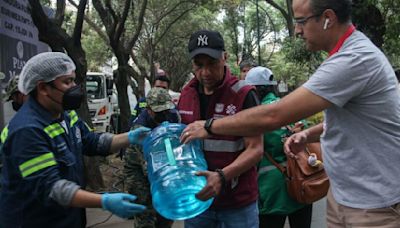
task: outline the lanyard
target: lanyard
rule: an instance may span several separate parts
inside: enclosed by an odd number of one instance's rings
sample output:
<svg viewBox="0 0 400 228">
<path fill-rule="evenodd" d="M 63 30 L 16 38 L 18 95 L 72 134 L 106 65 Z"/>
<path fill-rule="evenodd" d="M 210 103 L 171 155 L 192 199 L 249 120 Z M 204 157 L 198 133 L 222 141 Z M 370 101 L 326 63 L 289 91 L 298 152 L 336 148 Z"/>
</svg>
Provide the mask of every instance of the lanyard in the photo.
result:
<svg viewBox="0 0 400 228">
<path fill-rule="evenodd" d="M 351 25 L 350 25 L 346 32 L 339 40 L 335 46 L 329 53 L 329 57 L 333 55 L 334 54 L 339 51 L 339 50 L 342 46 L 345 41 L 355 30 L 355 26 L 353 24 Z"/>
</svg>

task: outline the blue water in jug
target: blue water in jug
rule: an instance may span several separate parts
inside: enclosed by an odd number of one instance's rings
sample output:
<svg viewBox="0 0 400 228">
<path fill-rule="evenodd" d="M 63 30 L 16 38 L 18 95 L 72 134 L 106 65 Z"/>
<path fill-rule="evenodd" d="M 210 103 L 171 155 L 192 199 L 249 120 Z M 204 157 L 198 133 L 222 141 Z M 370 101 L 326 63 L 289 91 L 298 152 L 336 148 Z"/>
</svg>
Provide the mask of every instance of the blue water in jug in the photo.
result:
<svg viewBox="0 0 400 228">
<path fill-rule="evenodd" d="M 203 150 L 202 152 L 199 140 L 194 140 L 187 144 L 181 144 L 179 138 L 186 125 L 182 124 L 164 122 L 147 136 L 143 143 L 144 157 L 147 162 L 148 176 L 150 182 L 153 205 L 157 212 L 168 219 L 177 220 L 182 220 L 194 217 L 208 209 L 214 198 L 204 201 L 198 200 L 195 196 L 206 184 L 206 178 L 202 176 L 197 176 L 194 174 L 198 171 L 207 170 L 207 164 L 204 158 Z"/>
</svg>

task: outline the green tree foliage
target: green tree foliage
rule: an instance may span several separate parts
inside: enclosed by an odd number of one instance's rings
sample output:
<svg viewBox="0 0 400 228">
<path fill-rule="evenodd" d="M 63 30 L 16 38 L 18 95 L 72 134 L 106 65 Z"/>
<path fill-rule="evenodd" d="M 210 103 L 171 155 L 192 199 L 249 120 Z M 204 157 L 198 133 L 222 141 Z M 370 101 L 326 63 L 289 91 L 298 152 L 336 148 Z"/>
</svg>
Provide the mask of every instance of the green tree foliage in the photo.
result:
<svg viewBox="0 0 400 228">
<path fill-rule="evenodd" d="M 353 0 L 353 13 L 352 17 L 354 22 L 358 29 L 365 33 L 374 43 L 376 45 L 382 49 L 391 62 L 394 67 L 400 67 L 400 61 L 399 57 L 400 47 L 400 2 L 397 0 Z"/>
<path fill-rule="evenodd" d="M 110 49 L 99 35 L 87 26 L 86 26 L 83 32 L 82 39 L 82 46 L 86 53 L 86 55 L 88 66 L 88 71 L 97 72 L 95 71 L 100 71 L 102 66 L 104 66 L 113 56 L 112 52 Z"/>
<path fill-rule="evenodd" d="M 382 14 L 385 19 L 386 32 L 384 36 L 384 42 L 382 47 L 392 64 L 396 68 L 400 68 L 400 1 L 396 0 L 382 0 L 380 1 L 375 1 L 377 5 L 381 10 Z"/>
<path fill-rule="evenodd" d="M 291 89 L 296 88 L 305 82 L 309 77 L 318 67 L 322 62 L 325 57 L 326 59 L 326 54 L 319 52 L 311 52 L 305 49 L 305 45 L 303 40 L 297 38 L 295 39 L 288 37 L 281 44 L 281 48 L 279 52 L 275 53 L 272 59 L 270 66 L 274 73 L 277 79 L 285 81 Z"/>
<path fill-rule="evenodd" d="M 165 36 L 165 39 L 161 40 L 156 51 L 157 59 L 160 63 L 161 67 L 166 71 L 171 79 L 171 88 L 176 91 L 179 91 L 188 79 L 188 77 L 192 69 L 191 62 L 188 55 L 188 51 L 187 47 L 190 35 L 197 30 L 206 28 L 213 29 L 218 25 L 210 22 L 209 18 L 215 18 L 215 14 L 205 7 L 199 6 L 198 8 L 188 13 L 180 23 L 176 23 Z"/>
<path fill-rule="evenodd" d="M 86 22 L 85 20 L 82 31 L 82 36 L 81 40 L 82 46 L 86 54 L 86 58 L 88 71 L 96 72 L 101 70 L 101 67 L 105 65 L 113 57 L 112 52 L 108 44 L 108 39 L 106 42 L 94 28 L 89 25 L 87 21 L 89 20 L 93 25 L 98 26 L 96 29 L 100 29 L 101 25 L 101 22 L 97 14 L 93 13 L 94 9 L 89 5 L 85 15 Z M 74 28 L 73 23 L 76 19 L 76 15 L 74 11 L 70 10 L 65 12 L 63 28 L 71 34 Z M 70 4 L 77 8 L 78 6 L 73 0 L 69 0 L 69 4 Z"/>
<path fill-rule="evenodd" d="M 202 1 L 186 1 L 169 0 L 162 5 L 154 4 L 149 6 L 148 9 L 146 24 L 144 26 L 142 37 L 135 49 L 135 51 L 142 61 L 140 62 L 146 66 L 147 72 L 151 72 L 152 63 L 159 62 L 162 70 L 166 71 L 171 80 L 171 90 L 179 91 L 188 79 L 189 74 L 191 71 L 191 62 L 189 58 L 187 46 L 190 35 L 194 32 L 200 29 L 214 29 L 219 30 L 223 27 L 218 28 L 218 24 L 216 20 L 218 9 L 212 2 Z M 168 11 L 168 17 L 164 16 Z"/>
</svg>

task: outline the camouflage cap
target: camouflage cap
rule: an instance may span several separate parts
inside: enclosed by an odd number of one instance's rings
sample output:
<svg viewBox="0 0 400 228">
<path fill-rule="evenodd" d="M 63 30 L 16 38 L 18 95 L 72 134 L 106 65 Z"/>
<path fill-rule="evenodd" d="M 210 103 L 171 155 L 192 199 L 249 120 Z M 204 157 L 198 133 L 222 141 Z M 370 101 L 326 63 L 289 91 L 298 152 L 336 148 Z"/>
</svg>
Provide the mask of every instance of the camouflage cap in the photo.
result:
<svg viewBox="0 0 400 228">
<path fill-rule="evenodd" d="M 12 96 L 14 93 L 19 91 L 18 89 L 18 85 L 19 77 L 17 74 L 16 76 L 9 80 L 9 81 L 5 90 L 6 94 L 5 93 L 4 99 L 7 101 L 11 100 Z"/>
<path fill-rule="evenodd" d="M 175 108 L 175 106 L 173 102 L 171 97 L 166 89 L 155 87 L 150 90 L 147 95 L 146 100 L 147 103 L 149 108 L 155 112 L 159 112 Z"/>
</svg>

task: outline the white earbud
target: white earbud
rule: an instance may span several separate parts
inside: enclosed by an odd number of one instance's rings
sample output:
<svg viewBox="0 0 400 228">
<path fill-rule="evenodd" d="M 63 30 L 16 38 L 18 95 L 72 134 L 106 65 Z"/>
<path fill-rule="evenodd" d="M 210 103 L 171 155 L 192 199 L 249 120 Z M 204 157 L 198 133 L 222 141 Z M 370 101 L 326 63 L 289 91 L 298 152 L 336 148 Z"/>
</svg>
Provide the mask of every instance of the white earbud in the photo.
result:
<svg viewBox="0 0 400 228">
<path fill-rule="evenodd" d="M 329 18 L 326 18 L 324 24 L 323 29 L 326 30 L 329 22 Z"/>
</svg>

